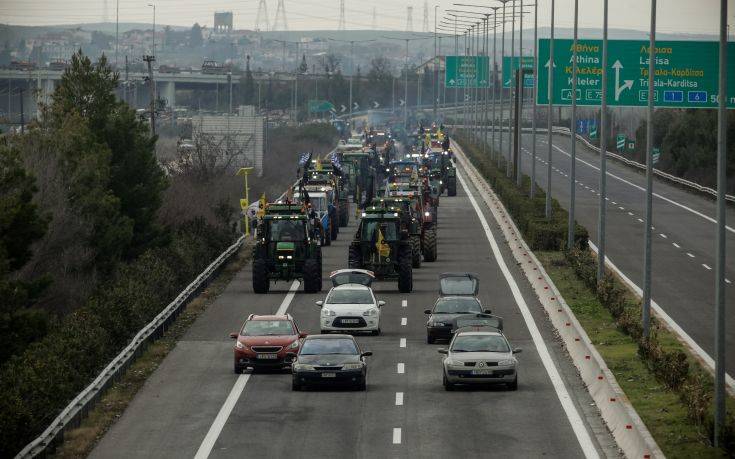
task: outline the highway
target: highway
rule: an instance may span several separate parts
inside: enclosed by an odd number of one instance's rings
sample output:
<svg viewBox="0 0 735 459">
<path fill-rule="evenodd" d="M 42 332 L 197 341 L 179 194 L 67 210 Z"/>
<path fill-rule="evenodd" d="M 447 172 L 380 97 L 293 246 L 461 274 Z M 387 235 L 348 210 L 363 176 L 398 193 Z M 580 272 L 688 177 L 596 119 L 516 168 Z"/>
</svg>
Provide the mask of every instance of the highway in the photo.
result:
<svg viewBox="0 0 735 459">
<path fill-rule="evenodd" d="M 381 318 L 382 336 L 357 336 L 362 349 L 370 350 L 367 392 L 320 390 L 292 393 L 290 373 L 233 374 L 231 332 L 236 331 L 248 314 L 291 313 L 304 331 L 318 332 L 318 309 L 313 303 L 327 294 L 329 271 L 346 266 L 348 241 L 357 226 L 354 218 L 331 246 L 324 249 L 324 291 L 320 294 L 304 294 L 297 283 L 277 283 L 266 296 L 252 293 L 250 266 L 242 270 L 214 303 L 201 316 L 146 383 L 117 423 L 106 433 L 90 456 L 94 458 L 168 457 L 322 457 L 326 458 L 449 457 L 618 457 L 617 449 L 532 291 L 516 266 L 492 216 L 478 198 L 476 189 L 459 188 L 457 197 L 442 197 L 439 215 L 439 259 L 414 271 L 414 292 L 401 295 L 392 281 L 375 284 L 376 297 L 386 301 Z M 438 274 L 448 271 L 471 271 L 480 275 L 480 298 L 485 306 L 505 319 L 505 331 L 513 347 L 521 347 L 518 392 L 486 388 L 445 392 L 441 382 L 440 349 L 447 344 L 426 345 L 424 310 L 432 306 L 438 292 Z M 497 242 L 497 252 L 492 251 L 490 240 Z"/>
<path fill-rule="evenodd" d="M 715 202 L 707 197 L 685 190 L 659 179 L 654 180 L 652 268 L 652 298 L 708 355 L 713 356 L 714 349 L 715 223 Z M 645 208 L 645 178 L 643 174 L 613 160 L 608 160 L 607 194 L 608 198 L 607 231 L 607 255 L 620 270 L 638 286 L 642 288 Z M 576 190 L 576 220 L 588 229 L 592 243 L 598 244 L 599 155 L 578 141 L 577 145 Z M 568 136 L 554 135 L 552 164 L 552 194 L 564 208 L 569 209 L 569 178 L 571 163 L 571 140 Z M 735 208 L 728 206 L 726 286 L 728 324 L 735 321 Z M 546 174 L 548 145 L 546 133 L 536 133 L 536 181 L 543 189 L 547 188 Z M 532 139 L 531 134 L 524 134 L 522 142 L 523 150 L 522 171 L 530 176 Z M 729 327 L 726 332 L 726 348 L 735 350 L 735 328 Z M 735 376 L 735 354 L 731 352 L 727 356 L 727 373 Z M 504 150 L 507 151 L 507 132 L 504 139 Z"/>
</svg>

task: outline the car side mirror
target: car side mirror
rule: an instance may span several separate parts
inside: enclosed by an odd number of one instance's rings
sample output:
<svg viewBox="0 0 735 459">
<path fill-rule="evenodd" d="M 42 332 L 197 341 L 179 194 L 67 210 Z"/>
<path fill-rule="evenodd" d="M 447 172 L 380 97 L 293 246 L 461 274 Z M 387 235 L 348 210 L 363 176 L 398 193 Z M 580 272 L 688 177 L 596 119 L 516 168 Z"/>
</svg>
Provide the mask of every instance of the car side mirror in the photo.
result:
<svg viewBox="0 0 735 459">
<path fill-rule="evenodd" d="M 315 304 L 321 308 L 323 306 L 324 302 L 321 300 L 317 300 L 319 301 L 315 301 Z"/>
<path fill-rule="evenodd" d="M 304 332 L 300 332 L 299 334 L 299 338 L 302 339 L 307 337 L 308 335 L 308 333 Z"/>
<path fill-rule="evenodd" d="M 484 313 L 488 314 L 492 314 L 492 311 L 490 309 L 486 309 L 485 308 Z"/>
<path fill-rule="evenodd" d="M 440 354 L 448 355 L 446 354 L 448 354 L 448 350 L 446 349 L 439 349 L 436 351 Z"/>
<path fill-rule="evenodd" d="M 430 315 L 431 314 L 431 310 L 430 309 L 426 309 L 425 311 L 424 309 L 424 314 Z"/>
<path fill-rule="evenodd" d="M 366 351 L 361 354 L 361 357 L 366 357 L 371 356 L 374 354 L 370 351 Z"/>
<path fill-rule="evenodd" d="M 233 333 L 235 332 L 231 333 L 229 334 L 231 335 L 229 335 L 231 339 L 237 339 L 238 337 L 238 333 Z"/>
<path fill-rule="evenodd" d="M 520 348 L 516 348 L 512 350 L 512 353 L 515 354 L 522 353 L 522 349 Z"/>
<path fill-rule="evenodd" d="M 385 301 L 381 300 L 378 301 L 378 306 L 381 307 L 385 305 L 386 303 Z"/>
</svg>

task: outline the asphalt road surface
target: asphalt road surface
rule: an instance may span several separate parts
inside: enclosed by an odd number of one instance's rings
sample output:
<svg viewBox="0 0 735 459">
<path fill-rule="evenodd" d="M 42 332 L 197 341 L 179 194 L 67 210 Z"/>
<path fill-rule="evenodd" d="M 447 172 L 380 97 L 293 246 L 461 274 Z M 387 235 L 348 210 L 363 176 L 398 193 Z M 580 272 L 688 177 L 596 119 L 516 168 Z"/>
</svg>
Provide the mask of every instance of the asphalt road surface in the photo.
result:
<svg viewBox="0 0 735 459">
<path fill-rule="evenodd" d="M 652 298 L 708 355 L 714 356 L 714 303 L 716 247 L 715 202 L 707 197 L 687 191 L 661 180 L 654 180 L 652 267 Z M 645 175 L 613 160 L 608 160 L 607 195 L 609 199 L 607 217 L 607 255 L 637 286 L 642 287 L 645 219 Z M 599 156 L 579 141 L 577 145 L 576 190 L 575 219 L 589 230 L 591 241 L 598 244 Z M 552 195 L 567 210 L 570 206 L 571 137 L 555 134 L 552 161 Z M 728 205 L 727 216 L 726 313 L 727 324 L 735 324 L 735 209 Z M 548 151 L 547 135 L 539 132 L 536 137 L 536 182 L 544 189 L 548 189 L 546 176 Z M 531 176 L 532 140 L 531 134 L 524 134 L 522 142 L 523 149 L 522 166 L 523 172 Z M 726 328 L 726 349 L 735 349 L 735 326 Z M 728 375 L 735 375 L 735 352 L 728 352 L 726 363 Z M 507 152 L 507 133 L 505 133 L 503 149 Z"/>
<path fill-rule="evenodd" d="M 388 303 L 382 308 L 382 336 L 357 336 L 362 349 L 370 350 L 367 393 L 344 390 L 313 390 L 292 393 L 290 373 L 233 374 L 231 331 L 236 331 L 248 314 L 292 313 L 302 330 L 318 333 L 319 310 L 313 302 L 326 296 L 329 271 L 346 266 L 348 241 L 357 226 L 354 218 L 340 233 L 339 239 L 324 249 L 324 291 L 320 294 L 304 294 L 297 284 L 278 282 L 266 296 L 252 293 L 250 266 L 239 273 L 219 298 L 204 313 L 147 382 L 118 421 L 101 440 L 91 456 L 96 458 L 267 457 L 373 458 L 402 457 L 618 457 L 616 447 L 525 279 L 518 269 L 489 212 L 480 204 L 488 224 L 485 230 L 466 191 L 460 188 L 457 197 L 443 197 L 439 210 L 439 255 L 436 263 L 424 263 L 414 273 L 414 292 L 400 295 L 395 282 L 380 282 L 375 285 L 376 296 Z M 438 291 L 438 274 L 448 271 L 473 271 L 481 277 L 480 297 L 484 305 L 505 319 L 506 333 L 513 347 L 521 347 L 518 392 L 486 388 L 445 392 L 441 382 L 441 356 L 436 352 L 447 344 L 426 345 L 424 310 L 432 306 Z M 505 276 L 487 238 L 494 237 L 507 269 Z M 521 312 L 522 306 L 531 312 L 525 319 Z"/>
</svg>

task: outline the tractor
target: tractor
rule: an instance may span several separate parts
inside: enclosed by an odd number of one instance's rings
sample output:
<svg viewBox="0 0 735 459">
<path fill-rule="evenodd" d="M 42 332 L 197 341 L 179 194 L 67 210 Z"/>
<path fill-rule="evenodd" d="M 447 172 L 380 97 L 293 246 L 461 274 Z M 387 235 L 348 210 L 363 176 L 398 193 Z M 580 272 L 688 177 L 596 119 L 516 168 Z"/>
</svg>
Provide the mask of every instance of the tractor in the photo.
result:
<svg viewBox="0 0 735 459">
<path fill-rule="evenodd" d="M 402 209 L 402 221 L 409 232 L 412 249 L 412 264 L 414 268 L 419 268 L 421 264 L 421 254 L 425 262 L 435 262 L 437 257 L 437 242 L 436 223 L 433 209 L 424 200 L 417 187 L 411 187 L 407 189 L 389 189 L 386 195 L 381 198 L 381 205 L 396 206 Z"/>
<path fill-rule="evenodd" d="M 398 283 L 398 288 L 401 293 L 411 293 L 413 286 L 411 250 L 408 232 L 401 228 L 400 210 L 385 207 L 369 206 L 364 211 L 354 238 L 349 248 L 348 264 L 349 268 L 367 269 L 373 272 L 378 279 L 396 279 Z"/>
<path fill-rule="evenodd" d="M 253 249 L 252 276 L 253 289 L 255 293 L 268 293 L 271 280 L 291 281 L 297 279 L 303 280 L 304 292 L 311 293 L 322 291 L 322 264 L 321 249 L 316 240 L 310 236 L 313 232 L 305 208 L 302 204 L 267 204 L 257 227 L 256 243 Z"/>
</svg>

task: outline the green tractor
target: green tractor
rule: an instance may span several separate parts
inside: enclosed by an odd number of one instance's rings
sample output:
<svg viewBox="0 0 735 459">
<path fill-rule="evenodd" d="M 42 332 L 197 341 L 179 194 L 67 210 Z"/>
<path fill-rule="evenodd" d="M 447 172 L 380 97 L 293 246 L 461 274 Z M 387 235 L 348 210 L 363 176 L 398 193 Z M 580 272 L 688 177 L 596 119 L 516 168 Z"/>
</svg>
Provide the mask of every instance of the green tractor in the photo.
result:
<svg viewBox="0 0 735 459">
<path fill-rule="evenodd" d="M 441 185 L 441 192 L 446 189 L 448 196 L 456 196 L 456 188 L 457 182 L 456 173 L 456 169 L 450 157 L 451 152 L 447 151 L 441 151 L 433 150 L 427 159 L 427 165 L 430 169 L 430 174 L 434 179 L 439 178 Z"/>
<path fill-rule="evenodd" d="M 331 230 L 331 239 L 336 241 L 340 227 L 346 227 L 349 222 L 349 203 L 348 194 L 343 187 L 343 181 L 341 177 L 337 175 L 332 164 L 322 161 L 320 166 L 313 165 L 307 172 L 305 185 L 309 186 L 311 191 L 320 191 L 329 192 L 332 199 L 330 211 L 330 218 L 334 220 Z"/>
<path fill-rule="evenodd" d="M 408 231 L 412 252 L 412 268 L 420 268 L 422 259 L 427 262 L 435 262 L 437 257 L 437 236 L 435 223 L 431 209 L 424 202 L 418 190 L 410 190 L 389 190 L 387 194 L 374 200 L 374 205 L 381 206 L 397 207 L 401 210 L 400 214 L 403 228 Z"/>
<path fill-rule="evenodd" d="M 321 249 L 316 240 L 310 236 L 314 232 L 309 223 L 305 208 L 300 204 L 268 204 L 257 228 L 257 241 L 253 250 L 252 281 L 254 293 L 268 293 L 271 280 L 291 281 L 298 278 L 303 281 L 305 292 L 310 293 L 320 292 L 322 288 L 322 264 Z"/>
<path fill-rule="evenodd" d="M 349 152 L 344 152 L 342 156 L 342 162 L 343 166 L 347 171 L 347 176 L 345 182 L 345 186 L 346 194 L 352 194 L 354 203 L 361 204 L 362 195 L 372 195 L 375 187 L 376 173 L 370 153 L 365 151 L 351 151 Z"/>
<path fill-rule="evenodd" d="M 398 288 L 401 293 L 410 293 L 413 287 L 411 247 L 408 232 L 401 228 L 400 210 L 394 208 L 370 206 L 366 208 L 362 215 L 355 237 L 349 248 L 348 268 L 366 269 L 373 272 L 378 279 L 396 279 L 398 283 Z"/>
</svg>

